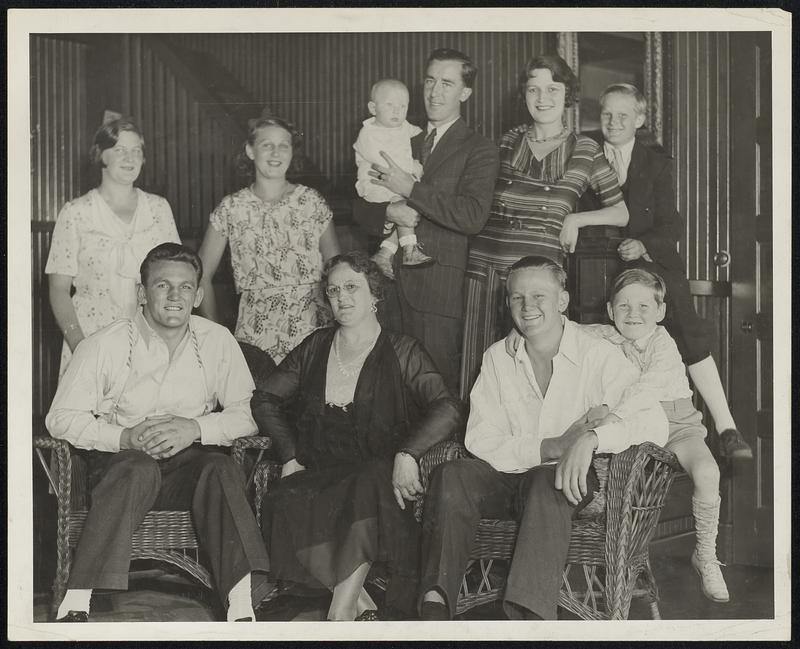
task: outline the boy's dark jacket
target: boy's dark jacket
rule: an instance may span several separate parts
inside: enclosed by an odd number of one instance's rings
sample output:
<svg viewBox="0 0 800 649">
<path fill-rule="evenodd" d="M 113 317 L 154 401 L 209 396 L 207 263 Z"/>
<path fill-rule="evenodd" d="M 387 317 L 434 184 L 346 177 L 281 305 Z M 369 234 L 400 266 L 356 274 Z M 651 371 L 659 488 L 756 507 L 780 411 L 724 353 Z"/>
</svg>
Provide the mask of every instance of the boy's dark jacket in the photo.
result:
<svg viewBox="0 0 800 649">
<path fill-rule="evenodd" d="M 683 230 L 683 222 L 676 208 L 676 199 L 672 173 L 672 161 L 659 145 L 646 143 L 648 137 L 638 132 L 632 152 L 626 183 L 622 188 L 624 199 L 630 215 L 628 224 L 624 230 L 626 237 L 641 240 L 654 262 L 668 269 L 682 271 L 684 266 L 676 247 Z M 588 191 L 581 200 L 580 211 L 600 208 L 599 202 L 592 192 Z M 596 137 L 588 133 L 602 145 L 602 136 Z"/>
</svg>

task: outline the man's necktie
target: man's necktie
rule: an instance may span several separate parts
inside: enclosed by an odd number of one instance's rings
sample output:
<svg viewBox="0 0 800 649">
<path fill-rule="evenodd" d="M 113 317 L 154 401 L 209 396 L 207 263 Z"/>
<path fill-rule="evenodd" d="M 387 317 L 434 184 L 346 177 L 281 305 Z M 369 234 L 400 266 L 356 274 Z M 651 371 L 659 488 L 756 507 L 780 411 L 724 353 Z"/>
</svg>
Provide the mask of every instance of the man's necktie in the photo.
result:
<svg viewBox="0 0 800 649">
<path fill-rule="evenodd" d="M 625 184 L 627 177 L 627 168 L 624 162 L 621 151 L 616 147 L 610 145 L 605 147 L 605 154 L 607 159 L 614 170 L 618 178 L 618 182 L 620 186 Z"/>
<path fill-rule="evenodd" d="M 432 151 L 436 134 L 436 128 L 433 128 L 426 136 L 422 146 L 420 160 L 421 164 L 424 166 Z"/>
</svg>

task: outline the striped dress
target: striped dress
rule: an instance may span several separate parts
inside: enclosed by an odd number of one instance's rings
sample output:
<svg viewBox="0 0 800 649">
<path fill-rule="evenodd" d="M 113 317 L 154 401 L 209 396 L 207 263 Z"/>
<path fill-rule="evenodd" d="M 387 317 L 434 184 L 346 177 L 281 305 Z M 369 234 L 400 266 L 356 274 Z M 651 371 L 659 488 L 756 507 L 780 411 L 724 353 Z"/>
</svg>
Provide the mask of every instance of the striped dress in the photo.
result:
<svg viewBox="0 0 800 649">
<path fill-rule="evenodd" d="M 604 208 L 623 200 L 616 176 L 598 144 L 586 136 L 570 134 L 561 145 L 540 161 L 533 155 L 526 141 L 527 125 L 521 125 L 502 136 L 499 147 L 501 164 L 488 221 L 482 231 L 471 241 L 465 281 L 465 324 L 462 355 L 461 384 L 461 398 L 466 399 L 479 371 L 483 353 L 491 344 L 505 335 L 513 325 L 505 307 L 504 281 L 508 267 L 523 256 L 541 255 L 565 264 L 565 257 L 560 247 L 559 236 L 565 216 L 575 211 L 578 200 L 588 187 L 592 187 Z"/>
</svg>

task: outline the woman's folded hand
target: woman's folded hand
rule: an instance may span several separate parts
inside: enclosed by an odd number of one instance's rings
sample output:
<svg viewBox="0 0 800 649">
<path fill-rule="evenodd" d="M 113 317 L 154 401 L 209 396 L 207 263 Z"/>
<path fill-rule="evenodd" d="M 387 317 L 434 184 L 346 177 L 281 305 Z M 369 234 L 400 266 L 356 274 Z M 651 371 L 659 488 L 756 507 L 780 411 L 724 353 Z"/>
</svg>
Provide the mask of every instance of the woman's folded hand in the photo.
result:
<svg viewBox="0 0 800 649">
<path fill-rule="evenodd" d="M 401 509 L 405 509 L 405 500 L 414 501 L 424 491 L 420 480 L 419 467 L 415 459 L 407 453 L 399 452 L 395 456 L 392 479 L 392 484 L 395 498 Z"/>
</svg>

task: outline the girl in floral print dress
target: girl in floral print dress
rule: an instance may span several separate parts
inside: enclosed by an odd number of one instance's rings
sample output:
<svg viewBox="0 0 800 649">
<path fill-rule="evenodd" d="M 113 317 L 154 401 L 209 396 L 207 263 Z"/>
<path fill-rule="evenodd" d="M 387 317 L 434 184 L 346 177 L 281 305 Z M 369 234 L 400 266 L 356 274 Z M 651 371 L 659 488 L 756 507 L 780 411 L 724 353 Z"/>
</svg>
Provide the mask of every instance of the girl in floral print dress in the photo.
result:
<svg viewBox="0 0 800 649">
<path fill-rule="evenodd" d="M 54 230 L 45 272 L 49 277 L 49 300 L 56 320 L 64 336 L 60 375 L 64 373 L 76 345 L 85 337 L 121 318 L 133 318 L 138 307 L 136 292 L 140 264 L 151 249 L 164 242 L 180 242 L 170 206 L 166 199 L 134 187 L 144 162 L 144 140 L 138 127 L 129 119 L 116 116 L 102 125 L 96 133 L 90 155 L 91 163 L 101 169 L 100 186 L 65 205 L 59 214 Z"/>
<path fill-rule="evenodd" d="M 203 284 L 205 297 L 200 309 L 203 315 L 215 321 L 219 320 L 212 280 L 226 247 L 230 248 L 235 286 L 240 298 L 235 334 L 238 340 L 254 345 L 267 352 L 277 364 L 310 332 L 330 323 L 330 313 L 320 286 L 322 267 L 325 261 L 340 252 L 331 212 L 324 199 L 315 189 L 287 181 L 295 149 L 300 145 L 300 136 L 293 126 L 282 119 L 264 117 L 251 121 L 244 154 L 254 177 L 252 184 L 224 198 L 212 213 L 199 253 L 205 269 Z"/>
</svg>

